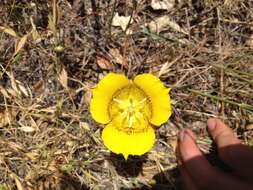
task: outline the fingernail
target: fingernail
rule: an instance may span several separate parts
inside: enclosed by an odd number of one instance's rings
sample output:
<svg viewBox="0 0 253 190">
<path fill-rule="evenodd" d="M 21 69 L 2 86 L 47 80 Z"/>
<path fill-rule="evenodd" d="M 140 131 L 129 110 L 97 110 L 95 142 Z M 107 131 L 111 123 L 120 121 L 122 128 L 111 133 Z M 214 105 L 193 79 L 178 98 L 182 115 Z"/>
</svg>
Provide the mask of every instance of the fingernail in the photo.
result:
<svg viewBox="0 0 253 190">
<path fill-rule="evenodd" d="M 179 140 L 182 141 L 184 140 L 185 136 L 185 130 L 182 130 L 179 135 Z"/>
<path fill-rule="evenodd" d="M 209 119 L 207 122 L 208 128 L 210 131 L 215 129 L 217 121 L 216 123 L 216 119 L 212 118 L 213 119 Z"/>
<path fill-rule="evenodd" d="M 195 135 L 190 129 L 186 129 L 186 131 L 187 135 L 188 135 L 195 141 L 196 140 L 196 136 Z"/>
<path fill-rule="evenodd" d="M 181 131 L 179 137 L 181 142 L 184 141 L 192 139 L 192 137 L 188 134 L 186 130 L 182 130 L 184 131 Z"/>
</svg>

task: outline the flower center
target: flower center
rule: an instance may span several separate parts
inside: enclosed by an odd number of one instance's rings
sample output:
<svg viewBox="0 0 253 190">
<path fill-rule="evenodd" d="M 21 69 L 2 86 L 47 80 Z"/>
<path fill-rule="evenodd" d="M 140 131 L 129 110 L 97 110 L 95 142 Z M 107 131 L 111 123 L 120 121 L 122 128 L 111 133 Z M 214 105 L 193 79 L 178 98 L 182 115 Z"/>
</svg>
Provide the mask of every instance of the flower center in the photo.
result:
<svg viewBox="0 0 253 190">
<path fill-rule="evenodd" d="M 113 125 L 117 127 L 120 131 L 121 130 L 128 132 L 141 132 L 147 128 L 149 124 L 149 121 L 148 121 L 151 116 L 151 104 L 147 96 L 143 91 L 133 84 L 130 85 L 116 92 L 113 97 L 110 103 L 109 109 L 109 113 L 112 119 Z"/>
</svg>

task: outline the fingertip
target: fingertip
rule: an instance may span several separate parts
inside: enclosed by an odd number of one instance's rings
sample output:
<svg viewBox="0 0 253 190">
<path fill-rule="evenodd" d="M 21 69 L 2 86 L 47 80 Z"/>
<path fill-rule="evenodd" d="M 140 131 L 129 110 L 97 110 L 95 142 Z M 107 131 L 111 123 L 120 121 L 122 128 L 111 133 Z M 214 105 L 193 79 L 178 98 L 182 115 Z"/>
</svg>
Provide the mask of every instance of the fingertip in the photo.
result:
<svg viewBox="0 0 253 190">
<path fill-rule="evenodd" d="M 195 134 L 194 134 L 192 130 L 188 129 L 184 130 L 186 131 L 189 136 L 190 134 L 191 139 L 192 138 L 195 142 L 196 140 L 197 139 Z"/>
<path fill-rule="evenodd" d="M 178 146 L 180 157 L 180 162 L 185 169 L 189 172 L 189 174 L 197 184 L 200 178 L 207 179 L 214 174 L 214 171 L 210 164 L 209 164 L 207 160 L 198 147 L 195 140 L 191 135 L 195 136 L 191 130 L 182 130 L 180 134 L 179 146 Z"/>
<path fill-rule="evenodd" d="M 183 130 L 179 132 L 179 142 L 183 142 L 184 140 L 185 134 L 185 130 Z"/>
<path fill-rule="evenodd" d="M 194 135 L 190 130 L 184 130 L 180 132 L 179 139 L 179 150 L 180 156 L 182 160 L 183 161 L 187 161 L 197 156 L 199 156 L 201 155 L 200 151 L 197 146 L 195 142 Z"/>
<path fill-rule="evenodd" d="M 209 118 L 207 122 L 208 130 L 210 134 L 216 143 L 217 143 L 218 147 L 222 147 L 237 143 L 239 143 L 239 141 L 234 134 L 232 129 L 229 127 L 219 119 L 217 118 Z"/>
<path fill-rule="evenodd" d="M 208 130 L 210 131 L 214 130 L 217 124 L 217 119 L 215 118 L 209 118 L 207 122 Z"/>
<path fill-rule="evenodd" d="M 183 141 L 185 136 L 186 135 L 187 135 L 191 138 L 192 138 L 193 141 L 197 140 L 196 139 L 196 135 L 189 129 L 183 129 L 185 130 L 180 131 L 179 136 L 179 141 Z"/>
</svg>

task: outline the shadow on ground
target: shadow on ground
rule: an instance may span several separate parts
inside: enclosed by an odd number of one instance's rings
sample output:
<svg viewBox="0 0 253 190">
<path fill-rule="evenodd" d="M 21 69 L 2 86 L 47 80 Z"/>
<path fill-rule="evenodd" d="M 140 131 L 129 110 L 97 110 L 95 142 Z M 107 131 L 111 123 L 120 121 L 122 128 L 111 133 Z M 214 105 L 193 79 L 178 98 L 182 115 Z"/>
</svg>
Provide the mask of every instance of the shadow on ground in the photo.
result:
<svg viewBox="0 0 253 190">
<path fill-rule="evenodd" d="M 227 163 L 223 162 L 218 156 L 217 146 L 213 145 L 210 153 L 205 155 L 205 156 L 211 165 L 219 169 L 225 173 L 232 174 L 236 174 L 236 176 L 241 176 L 241 173 L 248 174 L 252 174 L 253 163 L 251 161 L 253 158 L 253 152 L 249 147 L 240 145 L 233 145 L 225 147 L 219 150 L 219 152 L 226 156 L 225 159 Z M 156 174 L 152 179 L 153 184 L 147 185 L 143 185 L 142 187 L 130 188 L 132 189 L 126 188 L 121 188 L 121 190 L 182 190 L 184 189 L 182 181 L 178 167 L 171 170 L 164 171 L 166 172 Z M 201 187 L 207 186 L 204 181 L 201 172 L 202 168 L 199 170 L 199 164 L 203 157 L 196 157 L 183 164 L 185 168 L 190 169 L 190 172 L 192 180 L 197 187 L 203 186 Z M 214 176 L 213 180 L 217 182 L 217 184 L 223 184 L 224 179 Z M 239 178 L 252 185 L 252 180 L 244 178 Z M 239 168 L 235 166 L 241 166 Z M 233 168 L 229 166 L 235 167 Z"/>
<path fill-rule="evenodd" d="M 111 153 L 108 159 L 112 164 L 117 172 L 118 175 L 125 177 L 136 177 L 140 174 L 142 173 L 143 164 L 148 161 L 147 160 L 147 156 L 146 154 L 142 156 L 129 156 L 128 160 L 126 161 L 122 155 L 119 155 Z M 154 176 L 151 181 L 156 183 L 155 184 L 148 186 L 138 187 L 130 189 L 126 188 L 121 188 L 121 190 L 166 190 L 177 190 L 180 185 L 180 177 L 179 170 L 176 168 L 171 170 L 164 173 L 159 173 Z"/>
<path fill-rule="evenodd" d="M 111 153 L 107 160 L 111 162 L 111 163 L 114 167 L 118 175 L 125 177 L 137 177 L 142 171 L 143 165 L 147 160 L 147 155 L 139 156 L 129 156 L 129 157 L 126 161 L 122 155 L 118 155 L 113 153 Z"/>
</svg>

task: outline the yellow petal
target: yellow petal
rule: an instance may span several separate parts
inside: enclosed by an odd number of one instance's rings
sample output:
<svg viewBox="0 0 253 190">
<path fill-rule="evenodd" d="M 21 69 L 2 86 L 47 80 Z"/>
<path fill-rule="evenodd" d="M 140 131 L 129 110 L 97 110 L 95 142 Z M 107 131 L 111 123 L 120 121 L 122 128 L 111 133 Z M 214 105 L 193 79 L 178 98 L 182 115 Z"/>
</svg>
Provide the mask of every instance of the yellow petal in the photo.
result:
<svg viewBox="0 0 253 190">
<path fill-rule="evenodd" d="M 159 126 L 167 121 L 171 115 L 172 112 L 171 109 L 170 97 L 168 93 L 170 89 L 167 89 L 160 80 L 159 78 L 151 74 L 143 74 L 136 76 L 134 79 L 134 83 L 141 89 L 146 93 L 150 100 L 152 105 L 152 115 L 150 119 L 150 122 L 154 125 Z"/>
<path fill-rule="evenodd" d="M 96 88 L 92 90 L 92 98 L 90 104 L 90 111 L 93 118 L 93 119 L 99 123 L 105 124 L 110 122 L 111 119 L 108 112 L 108 107 L 114 93 L 118 90 L 130 84 L 130 82 L 126 77 L 126 76 L 122 74 L 110 73 L 107 75 L 102 79 L 101 79 Z"/>
<path fill-rule="evenodd" d="M 125 131 L 119 130 L 114 126 L 112 124 L 108 124 L 103 130 L 102 135 L 102 139 L 104 143 L 104 144 L 108 149 L 117 154 L 123 154 L 124 158 L 127 159 L 129 154 L 130 155 L 141 155 L 149 151 L 152 147 L 155 141 L 155 133 L 153 128 L 149 126 L 147 129 L 141 132 L 135 133 L 126 133 Z"/>
</svg>

